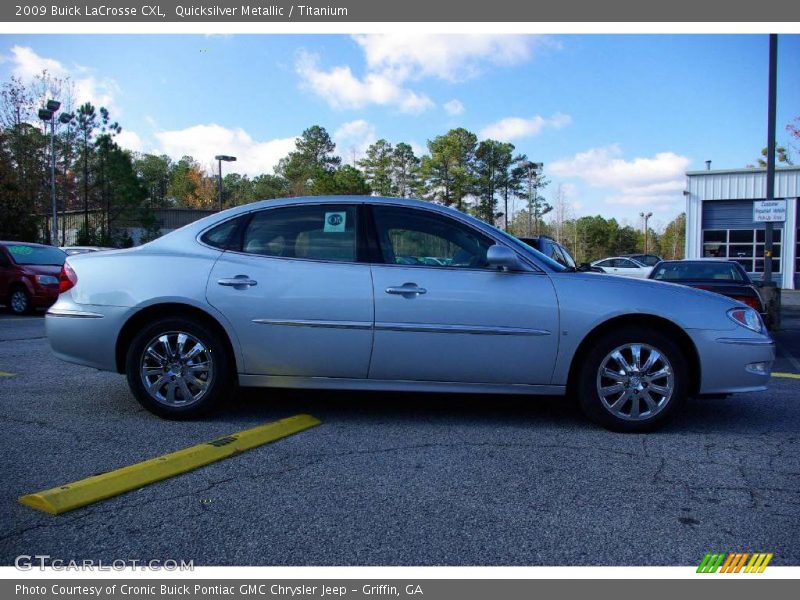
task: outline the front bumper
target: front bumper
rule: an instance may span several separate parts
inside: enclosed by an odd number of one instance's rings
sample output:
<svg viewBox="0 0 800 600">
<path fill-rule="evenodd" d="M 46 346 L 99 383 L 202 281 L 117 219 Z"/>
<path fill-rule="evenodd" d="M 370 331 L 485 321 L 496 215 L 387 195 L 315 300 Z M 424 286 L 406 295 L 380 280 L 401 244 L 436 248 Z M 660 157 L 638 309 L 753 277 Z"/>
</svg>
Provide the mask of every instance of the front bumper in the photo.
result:
<svg viewBox="0 0 800 600">
<path fill-rule="evenodd" d="M 695 330 L 691 332 L 699 353 L 701 365 L 700 394 L 724 394 L 766 390 L 775 357 L 775 343 L 769 336 L 739 331 L 701 331 Z"/>
</svg>

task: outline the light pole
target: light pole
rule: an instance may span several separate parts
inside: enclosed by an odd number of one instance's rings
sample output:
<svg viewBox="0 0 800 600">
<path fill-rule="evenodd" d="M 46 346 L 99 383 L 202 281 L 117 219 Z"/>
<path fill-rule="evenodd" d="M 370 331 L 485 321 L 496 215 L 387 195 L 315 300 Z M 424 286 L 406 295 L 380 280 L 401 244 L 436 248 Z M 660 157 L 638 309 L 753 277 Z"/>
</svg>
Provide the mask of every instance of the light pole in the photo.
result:
<svg viewBox="0 0 800 600">
<path fill-rule="evenodd" d="M 48 100 L 45 108 L 39 109 L 38 114 L 39 118 L 45 122 L 50 122 L 51 136 L 50 144 L 51 164 L 51 193 L 52 211 L 51 236 L 51 245 L 58 246 L 58 224 L 55 175 L 55 152 L 54 148 L 55 114 L 60 108 L 60 102 L 53 100 Z"/>
<path fill-rule="evenodd" d="M 62 205 L 64 214 L 62 220 L 62 244 L 66 244 L 66 216 L 65 216 L 67 204 L 68 188 L 67 182 L 68 176 L 68 166 L 72 157 L 69 149 L 72 142 L 71 137 L 71 129 L 68 127 L 73 123 L 74 113 L 61 113 L 59 117 L 59 122 L 63 125 L 67 126 L 68 135 L 64 159 L 64 167 L 62 193 L 63 197 L 63 201 Z"/>
<path fill-rule="evenodd" d="M 236 157 L 227 155 L 218 155 L 214 157 L 218 162 L 218 184 L 219 206 L 219 210 L 222 211 L 223 201 L 223 194 L 222 173 L 222 169 L 221 164 L 223 161 L 228 162 L 233 162 L 237 160 Z"/>
<path fill-rule="evenodd" d="M 649 219 L 653 216 L 652 212 L 645 213 L 641 211 L 640 215 L 644 220 L 644 253 L 646 254 L 648 251 L 648 223 Z"/>
</svg>

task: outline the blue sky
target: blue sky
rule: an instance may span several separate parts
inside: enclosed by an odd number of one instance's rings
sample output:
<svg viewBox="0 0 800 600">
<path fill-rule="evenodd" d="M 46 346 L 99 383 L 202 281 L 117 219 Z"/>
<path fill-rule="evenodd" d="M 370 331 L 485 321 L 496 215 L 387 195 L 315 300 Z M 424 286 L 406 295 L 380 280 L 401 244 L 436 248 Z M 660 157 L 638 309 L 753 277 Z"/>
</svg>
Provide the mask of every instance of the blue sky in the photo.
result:
<svg viewBox="0 0 800 600">
<path fill-rule="evenodd" d="M 0 38 L 0 72 L 4 81 L 12 74 L 27 78 L 47 67 L 54 74 L 69 75 L 77 82 L 77 99 L 106 105 L 125 130 L 119 141 L 135 150 L 165 152 L 176 158 L 187 152 L 209 167 L 215 153 L 236 154 L 240 159 L 232 168 L 252 174 L 270 170 L 304 128 L 319 123 L 333 134 L 346 161 L 376 138 L 408 142 L 421 150 L 430 138 L 456 126 L 513 142 L 518 150 L 543 163 L 552 182 L 543 194 L 548 197 L 561 185 L 576 214 L 601 214 L 634 223 L 640 210 L 652 210 L 663 225 L 683 209 L 683 171 L 703 168 L 706 158 L 717 168 L 741 167 L 755 160 L 766 139 L 767 35 L 655 35 L 476 36 L 395 34 L 387 35 L 242 35 L 230 36 L 150 35 L 5 35 Z M 778 119 L 778 142 L 788 142 L 785 125 L 800 114 L 800 35 L 780 36 Z"/>
</svg>

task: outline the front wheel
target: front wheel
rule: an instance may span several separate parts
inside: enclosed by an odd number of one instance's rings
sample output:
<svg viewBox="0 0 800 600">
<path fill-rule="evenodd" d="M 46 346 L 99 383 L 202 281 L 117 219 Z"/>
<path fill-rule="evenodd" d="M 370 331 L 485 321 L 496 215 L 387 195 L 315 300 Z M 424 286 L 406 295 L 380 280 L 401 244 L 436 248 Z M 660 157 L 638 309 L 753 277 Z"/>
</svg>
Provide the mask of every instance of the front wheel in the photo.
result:
<svg viewBox="0 0 800 600">
<path fill-rule="evenodd" d="M 223 340 L 217 332 L 198 320 L 187 318 L 169 317 L 160 319 L 142 329 L 134 338 L 129 348 L 126 361 L 126 370 L 129 386 L 139 402 L 150 411 L 162 417 L 172 419 L 185 419 L 197 417 L 208 412 L 219 405 L 225 396 L 234 392 L 235 386 L 232 363 Z"/>
<path fill-rule="evenodd" d="M 659 331 L 633 327 L 607 333 L 593 344 L 578 373 L 577 389 L 581 406 L 585 414 L 594 421 L 613 431 L 628 432 L 650 431 L 664 424 L 686 399 L 688 388 L 688 365 L 681 349 L 669 336 Z"/>
<path fill-rule="evenodd" d="M 11 289 L 9 296 L 9 308 L 12 313 L 16 315 L 25 315 L 32 311 L 32 306 L 30 297 L 25 289 L 22 286 L 18 285 Z"/>
</svg>

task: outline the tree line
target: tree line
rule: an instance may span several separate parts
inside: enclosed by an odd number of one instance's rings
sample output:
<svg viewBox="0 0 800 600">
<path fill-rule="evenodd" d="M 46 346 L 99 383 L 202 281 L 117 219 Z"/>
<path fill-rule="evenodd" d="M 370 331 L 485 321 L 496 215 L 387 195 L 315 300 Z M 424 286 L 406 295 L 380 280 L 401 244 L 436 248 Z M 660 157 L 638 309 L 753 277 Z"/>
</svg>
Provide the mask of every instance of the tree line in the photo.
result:
<svg viewBox="0 0 800 600">
<path fill-rule="evenodd" d="M 297 137 L 295 149 L 264 173 L 252 177 L 231 172 L 223 178 L 223 209 L 260 200 L 305 195 L 369 195 L 414 197 L 454 207 L 520 236 L 549 234 L 570 249 L 580 262 L 611 254 L 642 251 L 644 243 L 642 229 L 598 216 L 576 218 L 562 186 L 548 195 L 549 182 L 542 169 L 510 143 L 491 139 L 479 140 L 477 135 L 459 126 L 427 141 L 426 151 L 418 156 L 410 144 L 380 139 L 368 146 L 362 158 L 346 165 L 336 153 L 336 145 L 325 128 L 314 124 Z M 84 215 L 77 239 L 80 245 L 126 246 L 132 243 L 126 228 L 115 226 L 124 215 L 126 223 L 137 222 L 144 230 L 144 241 L 160 234 L 154 210 L 164 208 L 218 209 L 217 179 L 195 157 L 185 156 L 176 161 L 165 155 L 131 152 L 116 143 L 122 128 L 106 108 L 87 102 L 74 107 L 71 81 L 51 76 L 45 71 L 28 84 L 12 76 L 0 91 L 0 238 L 50 242 L 44 216 L 51 211 L 49 133 L 36 114 L 48 96 L 65 99 L 55 129 L 56 182 L 58 211 L 76 211 Z M 684 220 L 680 216 L 660 235 L 648 230 L 648 248 L 669 257 L 682 256 Z M 89 218 L 96 212 L 103 218 Z"/>
</svg>

